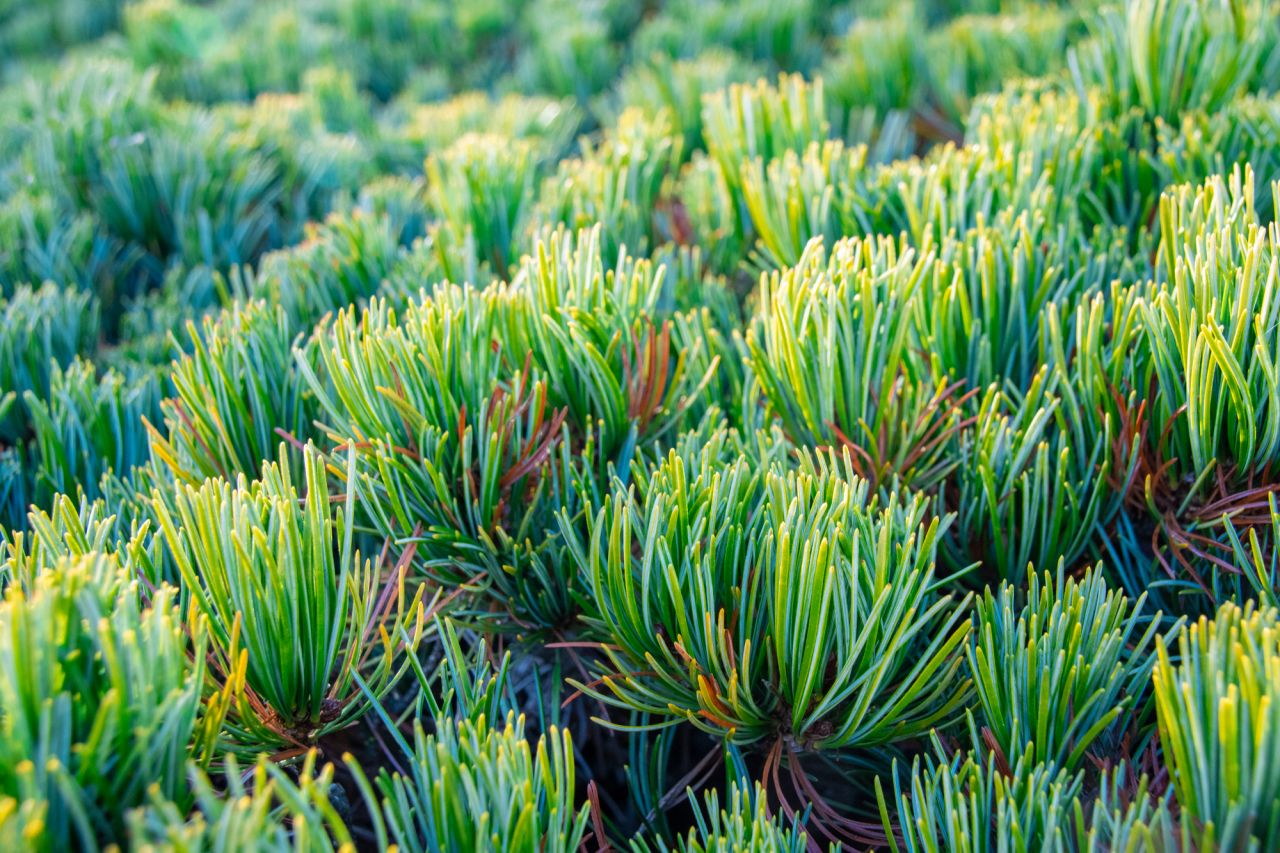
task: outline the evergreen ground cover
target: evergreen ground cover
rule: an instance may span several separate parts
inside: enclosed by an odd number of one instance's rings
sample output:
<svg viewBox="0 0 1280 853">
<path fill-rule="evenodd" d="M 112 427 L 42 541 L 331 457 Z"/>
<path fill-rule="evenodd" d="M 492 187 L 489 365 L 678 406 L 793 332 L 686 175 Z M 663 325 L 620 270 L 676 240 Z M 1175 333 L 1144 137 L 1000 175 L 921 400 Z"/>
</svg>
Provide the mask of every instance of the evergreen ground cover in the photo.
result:
<svg viewBox="0 0 1280 853">
<path fill-rule="evenodd" d="M 0 850 L 181 851 L 1093 851 L 1271 850 L 1280 847 L 1280 8 L 1274 0 L 858 0 L 580 0 L 45 0 L 0 0 L 0 564 Z"/>
</svg>

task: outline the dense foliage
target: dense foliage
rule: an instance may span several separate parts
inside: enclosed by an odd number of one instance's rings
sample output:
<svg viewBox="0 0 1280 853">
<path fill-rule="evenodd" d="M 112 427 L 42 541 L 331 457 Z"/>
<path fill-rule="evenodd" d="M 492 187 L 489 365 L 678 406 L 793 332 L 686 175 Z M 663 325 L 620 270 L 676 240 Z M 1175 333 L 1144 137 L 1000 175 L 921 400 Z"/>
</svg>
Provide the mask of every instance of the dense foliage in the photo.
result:
<svg viewBox="0 0 1280 853">
<path fill-rule="evenodd" d="M 1275 0 L 856 0 L 529 0 L 0 0 L 0 554 L 0 850 L 452 851 L 1259 850 L 1280 847 L 1280 6 Z"/>
</svg>

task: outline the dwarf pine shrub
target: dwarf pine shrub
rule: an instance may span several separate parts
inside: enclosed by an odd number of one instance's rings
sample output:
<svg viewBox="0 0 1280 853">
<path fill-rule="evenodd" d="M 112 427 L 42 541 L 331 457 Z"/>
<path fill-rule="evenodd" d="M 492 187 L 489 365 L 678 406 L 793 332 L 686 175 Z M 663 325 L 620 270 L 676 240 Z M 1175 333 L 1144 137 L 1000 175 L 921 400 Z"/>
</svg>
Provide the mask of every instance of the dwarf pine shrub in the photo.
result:
<svg viewBox="0 0 1280 853">
<path fill-rule="evenodd" d="M 840 234 L 839 210 L 852 177 L 863 168 L 867 155 L 864 147 L 848 149 L 838 140 L 811 143 L 801 155 L 789 150 L 765 165 L 759 158 L 746 162 L 741 176 L 743 197 L 753 231 L 757 236 L 759 263 L 766 268 L 781 268 L 798 264 L 805 248 L 814 237 L 832 241 Z"/>
<path fill-rule="evenodd" d="M 1271 757 L 1276 747 L 1271 696 L 1277 659 L 1275 611 L 1227 603 L 1212 621 L 1204 617 L 1176 634 L 1176 665 L 1170 650 L 1161 644 L 1154 674 L 1154 688 L 1160 736 L 1165 748 L 1171 779 L 1190 836 L 1197 845 L 1226 849 L 1259 845 L 1264 848 L 1274 842 L 1276 827 L 1272 817 L 1278 782 Z"/>
<path fill-rule="evenodd" d="M 1117 273 L 1106 259 L 1081 266 L 1080 236 L 1051 227 L 1041 212 L 1022 211 L 1015 218 L 1007 208 L 991 223 L 980 220 L 974 229 L 949 237 L 937 251 L 943 261 L 954 265 L 955 275 L 934 277 L 917 302 L 917 333 L 937 369 L 945 365 L 952 381 L 963 381 L 966 388 L 984 388 L 993 383 L 1010 383 L 1016 388 L 1027 389 L 1040 362 L 1045 325 L 1044 312 L 1052 305 L 1071 312 L 1080 301 L 1108 284 L 1107 277 Z"/>
<path fill-rule="evenodd" d="M 606 259 L 615 259 L 624 248 L 642 255 L 661 243 L 660 234 L 670 229 L 660 226 L 660 205 L 666 185 L 681 156 L 681 140 L 672 133 L 669 116 L 665 111 L 650 119 L 637 111 L 627 111 L 618 117 L 614 132 L 596 145 L 585 139 L 583 157 L 563 159 L 558 170 L 544 182 L 536 216 L 546 224 L 563 224 L 572 230 L 585 229 L 599 224 L 606 244 L 602 250 Z"/>
<path fill-rule="evenodd" d="M 942 120 L 957 125 L 966 119 L 973 96 L 997 88 L 1002 81 L 1024 77 L 1044 77 L 1057 70 L 1064 61 L 1069 36 L 1078 19 L 1073 9 L 1050 9 L 1011 15 L 963 15 L 929 32 L 925 44 L 916 49 L 923 51 L 930 102 Z"/>
<path fill-rule="evenodd" d="M 694 151 L 705 148 L 702 113 L 702 98 L 704 94 L 721 90 L 733 83 L 745 83 L 758 77 L 756 66 L 734 52 L 712 48 L 693 58 L 680 60 L 658 52 L 625 68 L 618 83 L 618 98 L 627 107 L 638 108 L 652 118 L 664 110 L 683 140 L 679 153 L 686 158 Z"/>
<path fill-rule="evenodd" d="M 401 241 L 388 217 L 370 216 L 356 211 L 349 215 L 332 214 L 322 225 L 309 227 L 303 241 L 292 248 L 273 253 L 263 259 L 252 279 L 246 282 L 247 296 L 266 300 L 274 306 L 279 306 L 295 328 L 305 329 L 315 325 L 324 315 L 376 295 L 403 256 Z"/>
<path fill-rule="evenodd" d="M 1148 689 L 1155 660 L 1150 652 L 1159 624 L 1159 615 L 1142 626 L 1143 598 L 1131 603 L 1123 594 L 1107 588 L 1100 567 L 1087 572 L 1081 581 L 1064 578 L 1061 563 L 1056 576 L 1030 574 L 1025 606 L 1018 610 L 1016 588 L 1006 584 L 994 595 L 989 589 L 977 605 L 969 658 L 988 742 L 1005 764 L 1014 765 L 1026 757 L 1074 772 L 1086 766 L 1088 757 L 1107 754 L 1116 749 L 1126 729 L 1141 731 L 1150 703 Z"/>
<path fill-rule="evenodd" d="M 214 475 L 229 480 L 240 474 L 255 474 L 264 459 L 272 459 L 283 439 L 298 447 L 312 435 L 316 409 L 295 362 L 296 333 L 284 309 L 251 300 L 204 320 L 199 330 L 193 321 L 188 323 L 189 350 L 174 360 L 169 374 L 174 394 L 161 403 L 164 431 L 151 426 L 153 453 L 182 481 L 194 484 Z"/>
<path fill-rule="evenodd" d="M 399 850 L 576 851 L 586 834 L 589 807 L 574 805 L 574 756 L 570 735 L 553 728 L 532 747 L 524 735 L 525 720 L 510 715 L 503 724 L 490 723 L 482 714 L 476 720 L 444 721 L 436 734 L 428 735 L 416 726 L 412 750 L 406 757 L 410 767 L 406 773 L 382 774 L 371 783 L 354 764 L 360 789 L 373 814 L 376 837 L 382 849 L 393 843 Z"/>
<path fill-rule="evenodd" d="M 487 262 L 498 277 L 506 278 L 510 267 L 518 258 L 538 176 L 537 151 L 529 141 L 490 134 L 467 134 L 428 160 L 426 168 L 429 208 L 445 223 L 449 240 L 455 245 L 474 240 L 480 257 Z"/>
<path fill-rule="evenodd" d="M 548 156 L 561 156 L 579 128 L 581 116 L 571 100 L 531 95 L 508 94 L 499 98 L 480 91 L 467 91 L 446 99 L 425 103 L 407 97 L 395 105 L 390 116 L 385 117 L 381 135 L 385 156 L 394 164 L 420 165 L 423 152 L 440 152 L 465 135 L 490 133 L 507 138 L 527 139 Z"/>
<path fill-rule="evenodd" d="M 918 21 L 909 9 L 898 14 L 880 18 L 859 18 L 852 23 L 822 73 L 826 88 L 836 103 L 846 110 L 871 109 L 883 120 L 893 111 L 909 111 L 920 103 L 924 96 L 923 78 L 927 70 L 922 54 L 924 46 L 914 35 Z"/>
<path fill-rule="evenodd" d="M 762 80 L 754 85 L 734 84 L 724 91 L 705 95 L 703 101 L 703 122 L 707 153 L 714 159 L 728 191 L 738 235 L 751 233 L 744 209 L 743 189 L 745 169 L 756 159 L 766 163 L 788 151 L 802 153 L 811 143 L 824 141 L 831 132 L 821 80 L 810 83 L 800 76 L 781 75 L 774 87 Z"/>
<path fill-rule="evenodd" d="M 1174 189 L 1162 196 L 1156 279 L 1127 293 L 1125 308 L 1131 341 L 1124 364 L 1129 387 L 1160 389 L 1146 411 L 1126 405 L 1115 416 L 1128 422 L 1120 462 L 1131 472 L 1125 483 L 1132 517 L 1149 519 L 1151 530 L 1142 555 L 1164 574 L 1215 601 L 1225 596 L 1241 569 L 1228 561 L 1235 530 L 1256 526 L 1260 536 L 1267 532 L 1267 498 L 1274 490 L 1269 472 L 1273 438 L 1271 379 L 1276 323 L 1272 318 L 1275 227 L 1260 225 L 1253 207 L 1252 175 L 1236 173 L 1231 179 L 1215 178 L 1200 187 Z"/>
<path fill-rule="evenodd" d="M 571 612 L 571 581 L 549 540 L 556 510 L 573 503 L 575 466 L 566 449 L 565 412 L 552 403 L 547 382 L 525 362 L 516 364 L 504 345 L 501 325 L 510 308 L 502 297 L 454 287 L 399 314 L 377 301 L 361 316 L 344 312 L 319 348 L 319 361 L 334 389 L 328 391 L 317 373 L 302 367 L 324 410 L 329 438 L 351 457 L 346 487 L 361 496 L 361 511 L 376 530 L 396 543 L 408 564 L 450 587 L 490 587 L 487 598 L 525 627 L 560 627 Z"/>
<path fill-rule="evenodd" d="M 5 247 L 0 250 L 0 292 L 10 297 L 19 288 L 27 283 L 48 282 L 77 286 L 87 291 L 110 288 L 110 272 L 120 248 L 101 230 L 99 221 L 88 210 L 71 214 L 50 194 L 19 190 L 0 205 L 0 241 Z"/>
<path fill-rule="evenodd" d="M 842 457 L 814 458 L 808 471 L 784 475 L 754 471 L 744 460 L 724 466 L 706 454 L 687 463 L 673 453 L 646 483 L 624 490 L 620 485 L 594 522 L 591 539 L 574 550 L 590 580 L 601 629 L 610 639 L 600 682 L 580 688 L 606 702 L 652 715 L 657 726 L 682 721 L 743 744 L 765 741 L 788 753 L 892 742 L 949 720 L 969 689 L 955 652 L 969 631 L 960 618 L 967 604 L 936 593 L 934 579 L 937 543 L 944 525 L 926 519 L 923 501 L 891 495 L 882 506 L 854 476 L 848 452 Z"/>
<path fill-rule="evenodd" d="M 890 792 L 877 780 L 877 797 L 889 850 L 951 849 L 981 851 L 1032 849 L 1059 851 L 1097 851 L 1119 849 L 1168 849 L 1182 838 L 1165 800 L 1153 797 L 1141 781 L 1131 796 L 1126 790 L 1122 766 L 1101 781 L 1095 796 L 1086 791 L 1083 776 L 1056 769 L 1052 764 L 1021 761 L 1012 767 L 1000 763 L 994 755 L 947 759 L 936 741 L 939 757 L 916 762 L 905 780 L 894 774 L 892 796 L 897 805 L 901 838 L 890 832 Z"/>
<path fill-rule="evenodd" d="M 4 585 L 15 584 L 30 590 L 42 574 L 55 568 L 61 561 L 101 554 L 114 554 L 120 563 L 127 565 L 154 586 L 159 580 L 149 563 L 149 525 L 144 521 L 133 527 L 125 526 L 117 516 L 109 514 L 105 499 L 73 501 L 68 495 L 59 495 L 49 511 L 33 509 L 28 517 L 30 529 L 9 531 L 1 549 Z"/>
<path fill-rule="evenodd" d="M 425 631 L 422 592 L 407 594 L 404 567 L 377 565 L 354 549 L 355 492 L 350 483 L 342 501 L 332 506 L 321 456 L 311 449 L 304 456 L 303 481 L 296 485 L 288 461 L 265 466 L 260 480 L 250 485 L 242 473 L 235 484 L 216 478 L 154 497 L 158 524 L 193 603 L 193 612 L 208 622 L 215 681 L 224 683 L 232 698 L 227 724 L 232 740 L 243 749 L 303 744 L 350 725 L 393 687 L 409 666 L 397 656 L 403 649 L 412 655 Z"/>
<path fill-rule="evenodd" d="M 695 827 L 671 845 L 661 840 L 651 845 L 638 838 L 632 845 L 634 851 L 679 851 L 683 853 L 709 853 L 745 849 L 783 853 L 796 853 L 807 848 L 808 836 L 798 827 L 770 814 L 767 808 L 767 793 L 761 788 L 752 791 L 732 787 L 723 807 L 714 789 L 707 793 L 704 804 L 695 804 Z"/>
<path fill-rule="evenodd" d="M 709 354 L 710 342 L 697 336 L 681 339 L 682 326 L 674 318 L 673 280 L 663 265 L 622 255 L 611 265 L 602 254 L 602 230 L 598 227 L 573 234 L 561 228 L 536 244 L 535 255 L 527 256 L 515 289 L 508 338 L 514 350 L 529 352 L 534 364 L 545 373 L 555 401 L 562 404 L 572 425 L 585 432 L 597 432 L 603 453 L 611 459 L 621 449 L 641 441 L 652 442 L 679 429 L 698 408 L 698 398 L 713 378 L 719 361 Z"/>
<path fill-rule="evenodd" d="M 149 459 L 149 448 L 144 432 L 137 429 L 144 417 L 155 417 L 159 398 L 159 387 L 153 376 L 144 373 L 131 380 L 110 369 L 100 378 L 90 363 L 77 360 L 64 369 L 54 369 L 47 397 L 42 400 L 28 390 L 25 399 L 34 430 L 35 497 L 38 504 L 45 505 L 53 494 L 75 494 L 79 489 L 90 499 L 98 498 L 100 480 L 109 473 L 126 476 Z"/>
<path fill-rule="evenodd" d="M 1274 96 L 1241 98 L 1213 114 L 1197 111 L 1183 115 L 1180 124 L 1159 126 L 1159 165 L 1163 181 L 1169 185 L 1186 183 L 1199 184 L 1212 175 L 1230 176 L 1237 166 L 1253 171 L 1254 208 L 1263 222 L 1271 221 L 1275 215 L 1272 184 L 1280 175 L 1274 154 L 1274 141 L 1280 133 L 1280 103 Z"/>
<path fill-rule="evenodd" d="M 98 306 L 92 294 L 69 287 L 60 287 L 50 282 L 37 289 L 22 286 L 0 304 L 0 385 L 7 394 L 23 395 L 30 390 L 38 399 L 48 394 L 53 373 L 60 367 L 68 365 L 78 355 L 91 353 L 96 348 L 99 327 Z M 31 427 L 26 415 L 25 401 L 17 401 L 15 405 L 0 415 L 0 439 L 10 443 L 29 435 Z"/>
<path fill-rule="evenodd" d="M 29 588 L 10 584 L 0 607 L 0 631 L 6 639 L 0 658 L 0 706 L 5 740 L 0 758 L 0 784 L 4 796 L 24 805 L 16 817 L 38 810 L 39 817 L 28 817 L 23 849 L 55 850 L 74 845 L 88 850 L 125 837 L 125 811 L 143 804 L 152 792 L 190 802 L 183 780 L 189 758 L 208 764 L 222 715 L 219 701 L 202 702 L 206 641 L 202 621 L 183 629 L 175 589 L 157 589 L 144 605 L 139 586 L 113 557 L 91 554 L 61 560 L 38 575 Z M 194 658 L 188 659 L 188 641 L 193 642 Z"/>
<path fill-rule="evenodd" d="M 1106 524 L 1119 508 L 1121 496 L 1110 486 L 1110 436 L 1106 420 L 1101 434 L 1092 434 L 1078 416 L 1078 410 L 1052 393 L 1053 379 L 1042 369 L 1024 396 L 998 392 L 993 384 L 982 397 L 972 423 L 962 431 L 960 461 L 947 488 L 942 488 L 939 504 L 957 515 L 952 539 L 956 547 L 945 552 L 957 570 L 977 559 L 997 577 L 1022 585 L 1029 567 L 1054 565 L 1061 559 L 1073 564 L 1085 554 L 1097 526 Z"/>
<path fill-rule="evenodd" d="M 251 770 L 242 772 L 233 755 L 226 758 L 227 791 L 219 791 L 199 766 L 189 770 L 196 806 L 193 813 L 180 803 L 154 793 L 148 804 L 129 813 L 129 833 L 136 850 L 152 852 L 179 848 L 219 851 L 288 849 L 300 853 L 337 853 L 354 849 L 352 838 L 328 795 L 333 785 L 333 765 L 315 770 L 316 752 L 309 752 L 297 773 L 297 781 L 285 770 L 261 757 Z"/>
<path fill-rule="evenodd" d="M 966 392 L 957 383 L 932 383 L 914 340 L 912 320 L 922 289 L 936 286 L 930 279 L 952 273 L 929 252 L 919 253 L 890 239 L 841 240 L 827 252 L 817 240 L 809 244 L 797 266 L 761 277 L 759 317 L 746 334 L 751 368 L 772 411 L 776 413 L 789 437 L 800 445 L 847 447 L 858 474 L 874 484 L 896 477 L 917 488 L 931 486 L 947 474 L 954 456 L 946 449 L 963 419 L 959 404 Z"/>
<path fill-rule="evenodd" d="M 1185 110 L 1198 109 L 1214 111 L 1255 86 L 1275 82 L 1256 79 L 1264 48 L 1262 21 L 1269 15 L 1264 4 L 1242 0 L 1220 3 L 1197 0 L 1144 0 L 1102 9 L 1089 24 L 1094 35 L 1071 56 L 1073 76 L 1079 81 L 1100 85 L 1116 110 L 1135 105 L 1151 116 L 1172 120 Z M 1183 64 L 1191 55 L 1197 58 L 1193 69 Z M 1172 73 L 1183 67 L 1192 73 Z"/>
</svg>

